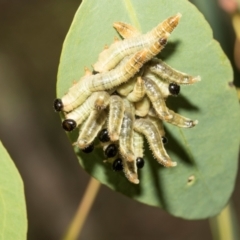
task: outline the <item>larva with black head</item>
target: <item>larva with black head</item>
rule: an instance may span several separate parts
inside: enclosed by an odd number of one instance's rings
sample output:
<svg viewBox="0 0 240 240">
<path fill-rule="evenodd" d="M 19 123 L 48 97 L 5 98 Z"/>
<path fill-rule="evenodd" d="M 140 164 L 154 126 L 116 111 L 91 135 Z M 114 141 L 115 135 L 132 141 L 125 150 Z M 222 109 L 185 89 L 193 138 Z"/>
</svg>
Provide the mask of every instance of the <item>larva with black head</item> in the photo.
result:
<svg viewBox="0 0 240 240">
<path fill-rule="evenodd" d="M 136 157 L 136 164 L 138 169 L 143 168 L 144 164 L 144 158 L 143 160 L 144 152 L 144 140 L 143 135 L 138 133 L 139 132 L 134 131 L 133 134 L 133 139 L 134 153 Z"/>
<path fill-rule="evenodd" d="M 152 151 L 154 156 L 158 162 L 166 167 L 173 167 L 177 165 L 177 163 L 172 161 L 166 151 L 163 145 L 161 138 L 161 136 L 156 126 L 148 119 L 136 119 L 134 123 L 134 130 L 144 135 L 146 138 Z"/>
<path fill-rule="evenodd" d="M 134 113 L 134 108 L 132 104 L 126 99 L 123 100 L 124 104 L 125 110 L 120 132 L 119 141 L 119 149 L 123 162 L 123 166 L 124 172 L 129 181 L 138 184 L 139 182 L 137 173 L 136 158 L 134 154 L 133 143 L 133 133 Z"/>
<path fill-rule="evenodd" d="M 96 109 L 97 110 L 103 109 L 107 107 L 109 102 L 110 96 L 107 92 L 103 91 L 93 93 L 82 105 L 75 109 L 71 112 L 67 114 L 66 113 L 66 118 L 62 123 L 63 128 L 67 131 L 71 131 L 72 130 L 76 127 L 82 124 L 84 120 L 88 117 L 92 110 Z M 73 122 L 74 128 L 70 129 L 69 130 L 68 124 L 69 126 L 69 122 Z"/>
<path fill-rule="evenodd" d="M 144 79 L 143 77 L 145 89 L 146 94 L 150 100 L 159 118 L 163 119 L 164 120 L 171 119 L 172 117 L 171 113 L 170 112 L 165 103 L 165 100 L 162 95 L 160 90 L 155 82 L 150 79 L 146 77 Z"/>
<path fill-rule="evenodd" d="M 106 121 L 107 119 L 107 115 L 106 111 L 92 110 L 89 117 L 87 119 L 80 130 L 78 139 L 76 143 L 76 144 L 80 149 L 84 149 L 92 143 Z"/>
</svg>

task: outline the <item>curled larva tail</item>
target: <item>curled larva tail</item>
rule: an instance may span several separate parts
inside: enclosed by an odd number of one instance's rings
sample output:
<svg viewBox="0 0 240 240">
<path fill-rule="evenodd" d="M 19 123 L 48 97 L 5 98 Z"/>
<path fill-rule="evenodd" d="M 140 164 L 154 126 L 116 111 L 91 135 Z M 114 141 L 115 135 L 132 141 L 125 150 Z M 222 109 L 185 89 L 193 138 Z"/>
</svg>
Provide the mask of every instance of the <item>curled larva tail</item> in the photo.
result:
<svg viewBox="0 0 240 240">
<path fill-rule="evenodd" d="M 170 114 L 173 116 L 172 119 L 166 120 L 165 121 L 172 124 L 182 128 L 191 128 L 197 125 L 198 124 L 198 120 L 192 120 L 174 112 L 175 111 L 169 110 Z M 148 113 L 149 117 L 153 118 L 158 118 L 158 116 L 155 110 L 156 109 L 150 108 L 149 112 Z"/>
<path fill-rule="evenodd" d="M 107 113 L 104 111 L 92 110 L 92 111 L 90 114 L 90 115 L 83 125 L 79 133 L 79 136 L 77 141 L 77 145 L 80 149 L 84 149 L 90 145 L 93 141 L 101 129 L 107 118 Z"/>
<path fill-rule="evenodd" d="M 175 15 L 168 18 L 161 23 L 151 31 L 148 33 L 149 37 L 161 38 L 164 33 L 170 34 L 177 26 L 179 22 L 182 15 L 182 14 L 179 13 Z"/>
<path fill-rule="evenodd" d="M 173 167 L 177 165 L 177 163 L 176 162 L 172 162 L 165 149 L 164 148 L 161 138 L 161 136 L 157 128 L 150 120 L 146 119 L 136 119 L 134 123 L 134 130 L 144 135 L 148 141 L 150 148 L 152 151 L 154 156 L 160 164 L 161 164 L 167 167 Z"/>
<path fill-rule="evenodd" d="M 192 84 L 200 81 L 201 80 L 200 76 L 193 77 L 182 72 L 176 70 L 172 68 L 161 60 L 159 59 L 154 58 L 149 64 L 149 71 L 155 74 L 161 78 L 169 82 L 174 82 L 178 84 Z"/>
<path fill-rule="evenodd" d="M 166 120 L 166 122 L 167 122 L 182 128 L 191 128 L 197 125 L 198 124 L 198 120 L 192 120 L 174 112 L 175 111 L 170 110 L 170 112 L 173 117 L 172 119 Z"/>
<path fill-rule="evenodd" d="M 116 95 L 112 95 L 110 99 L 109 108 L 108 128 L 108 134 L 110 138 L 111 141 L 116 141 L 120 138 L 119 137 L 120 132 L 125 109 L 124 104 L 122 98 Z"/>
<path fill-rule="evenodd" d="M 141 117 L 145 117 L 148 113 L 151 106 L 151 104 L 149 98 L 146 96 L 144 96 L 143 99 L 135 103 L 134 102 L 135 110 L 135 115 Z"/>
<path fill-rule="evenodd" d="M 123 38 L 129 38 L 139 36 L 141 34 L 136 28 L 129 24 L 121 22 L 115 22 L 113 25 L 113 26 L 117 31 Z"/>
<path fill-rule="evenodd" d="M 145 93 L 144 82 L 142 78 L 140 77 L 138 77 L 136 82 L 135 83 L 134 87 L 132 92 L 128 94 L 127 99 L 131 102 L 137 102 L 139 101 L 144 97 Z"/>
<path fill-rule="evenodd" d="M 171 119 L 172 117 L 172 116 L 169 109 L 167 107 L 165 103 L 165 100 L 162 95 L 160 90 L 155 82 L 150 79 L 145 77 L 144 80 L 145 89 L 146 93 L 152 104 L 155 110 L 159 117 L 160 118 L 164 120 Z"/>
<path fill-rule="evenodd" d="M 110 96 L 107 92 L 103 91 L 93 93 L 82 105 L 75 109 L 71 112 L 67 114 L 66 115 L 66 120 L 63 121 L 63 125 L 64 127 L 64 123 L 70 120 L 75 121 L 76 125 L 77 126 L 78 126 L 89 116 L 90 112 L 94 109 L 99 110 L 99 106 L 97 104 L 100 102 L 104 102 L 104 105 L 106 108 L 109 102 Z M 102 110 L 104 108 L 102 104 L 101 106 Z"/>
</svg>

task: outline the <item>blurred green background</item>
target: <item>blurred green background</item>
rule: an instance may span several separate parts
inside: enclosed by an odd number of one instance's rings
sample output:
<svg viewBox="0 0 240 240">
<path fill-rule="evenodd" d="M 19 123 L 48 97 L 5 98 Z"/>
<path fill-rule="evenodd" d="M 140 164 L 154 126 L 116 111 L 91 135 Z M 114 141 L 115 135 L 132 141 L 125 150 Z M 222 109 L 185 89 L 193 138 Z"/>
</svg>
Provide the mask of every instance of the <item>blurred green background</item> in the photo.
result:
<svg viewBox="0 0 240 240">
<path fill-rule="evenodd" d="M 33 240 L 58 240 L 63 236 L 75 212 L 89 180 L 89 176 L 80 167 L 65 133 L 61 128 L 59 115 L 54 112 L 52 105 L 55 95 L 56 75 L 63 41 L 73 18 L 75 12 L 80 4 L 79 0 L 58 1 L 22 0 L 0 0 L 0 119 L 0 137 L 16 164 L 24 181 L 29 222 L 28 239 Z M 131 200 L 122 195 L 102 186 L 82 232 L 81 239 L 94 240 L 119 239 L 135 239 L 142 240 L 149 239 L 206 240 L 212 239 L 208 220 L 194 221 L 187 221 L 173 217 L 160 209 L 147 206 Z M 213 28 L 215 37 L 220 43 L 233 64 L 233 50 L 235 38 L 230 16 L 219 7 L 216 0 L 195 0 L 194 2 L 205 15 Z M 240 219 L 240 189 L 240 177 L 239 175 L 233 198 L 236 214 Z M 235 72 L 235 84 L 239 86 L 239 73 L 234 66 Z"/>
</svg>

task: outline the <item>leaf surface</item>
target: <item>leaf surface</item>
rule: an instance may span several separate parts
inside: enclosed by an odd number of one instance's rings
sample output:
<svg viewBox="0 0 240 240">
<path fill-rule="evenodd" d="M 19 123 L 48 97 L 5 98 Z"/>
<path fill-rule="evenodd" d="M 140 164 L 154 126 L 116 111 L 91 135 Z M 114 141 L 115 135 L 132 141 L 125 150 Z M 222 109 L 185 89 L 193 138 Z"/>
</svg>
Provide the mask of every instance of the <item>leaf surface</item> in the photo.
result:
<svg viewBox="0 0 240 240">
<path fill-rule="evenodd" d="M 166 149 L 172 159 L 178 162 L 178 166 L 171 169 L 161 167 L 153 158 L 146 144 L 145 159 L 146 164 L 140 173 L 140 184 L 136 186 L 128 182 L 122 173 L 113 172 L 110 166 L 103 163 L 104 156 L 101 149 L 97 149 L 89 156 L 81 153 L 75 148 L 80 163 L 84 169 L 103 184 L 136 200 L 147 204 L 160 207 L 174 215 L 189 219 L 199 219 L 215 215 L 225 206 L 233 190 L 237 171 L 237 163 L 240 133 L 240 121 L 239 106 L 235 88 L 228 84 L 234 79 L 230 63 L 218 44 L 212 37 L 212 31 L 202 15 L 192 4 L 185 0 L 157 0 L 143 1 L 131 0 L 99 1 L 89 0 L 83 2 L 76 14 L 64 43 L 59 67 L 57 89 L 57 96 L 62 97 L 69 87 L 84 74 L 84 66 L 91 67 L 96 61 L 105 44 L 110 45 L 117 34 L 112 26 L 113 22 L 118 21 L 126 22 L 135 26 L 144 33 L 150 30 L 163 20 L 179 12 L 183 15 L 179 25 L 171 35 L 167 47 L 161 52 L 160 57 L 167 63 L 174 68 L 195 76 L 200 75 L 203 81 L 190 86 L 183 86 L 179 98 L 168 98 L 167 104 L 170 108 L 187 117 L 199 120 L 199 124 L 192 129 L 181 129 L 166 123 L 165 126 L 169 142 Z M 71 135 L 72 140 L 76 139 L 77 131 Z"/>
<path fill-rule="evenodd" d="M 23 183 L 21 178 L 12 160 L 4 147 L 0 141 L 0 217 L 0 240 L 25 240 L 27 237 L 27 223 L 26 208 L 24 192 Z"/>
</svg>

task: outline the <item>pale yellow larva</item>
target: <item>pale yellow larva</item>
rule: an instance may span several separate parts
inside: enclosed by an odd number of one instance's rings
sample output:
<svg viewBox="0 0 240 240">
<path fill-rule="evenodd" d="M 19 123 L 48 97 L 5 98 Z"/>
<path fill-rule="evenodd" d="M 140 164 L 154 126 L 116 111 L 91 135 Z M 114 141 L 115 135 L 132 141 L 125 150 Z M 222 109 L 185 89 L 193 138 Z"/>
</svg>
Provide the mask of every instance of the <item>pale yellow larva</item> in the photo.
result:
<svg viewBox="0 0 240 240">
<path fill-rule="evenodd" d="M 109 107 L 108 128 L 108 134 L 110 138 L 111 141 L 117 141 L 119 138 L 123 117 L 125 108 L 124 105 L 122 98 L 116 95 L 112 95 L 110 98 Z"/>
<path fill-rule="evenodd" d="M 157 75 L 161 78 L 169 82 L 174 82 L 178 84 L 192 84 L 201 80 L 200 76 L 193 77 L 182 72 L 176 70 L 171 67 L 162 61 L 162 60 L 155 58 L 151 60 L 151 61 L 149 64 L 149 70 Z"/>
<path fill-rule="evenodd" d="M 110 89 L 120 85 L 121 84 L 125 82 L 126 82 L 138 72 L 143 65 L 143 64 L 149 60 L 150 60 L 150 56 L 153 52 L 147 49 L 144 49 L 132 55 L 126 63 L 121 65 L 110 71 L 105 73 L 93 75 L 96 76 L 90 80 L 92 81 L 88 81 L 87 84 L 90 91 L 100 91 Z M 160 48 L 160 44 L 156 42 L 156 44 L 152 46 L 153 49 Z"/>
<path fill-rule="evenodd" d="M 144 35 L 140 35 L 135 37 L 126 39 L 122 41 L 114 43 L 107 49 L 100 53 L 98 60 L 93 66 L 95 71 L 104 72 L 112 69 L 125 57 L 131 54 L 144 48 L 147 48 L 153 44 L 157 40 L 161 39 L 162 37 L 167 38 L 174 29 L 177 26 L 181 16 L 181 13 L 171 17 L 165 20 L 155 28 L 151 31 Z"/>
<path fill-rule="evenodd" d="M 93 76 L 91 76 L 87 75 L 82 78 L 70 88 L 69 89 L 67 93 L 61 98 L 62 106 L 62 111 L 66 112 L 70 112 L 84 102 L 91 94 L 91 92 L 85 82 Z"/>
<path fill-rule="evenodd" d="M 134 130 L 144 135 L 146 138 L 152 151 L 154 156 L 160 164 L 161 164 L 167 167 L 173 167 L 177 165 L 177 163 L 172 161 L 166 151 L 163 145 L 161 138 L 161 136 L 157 128 L 154 123 L 153 123 L 148 119 L 136 119 L 134 123 Z"/>
<path fill-rule="evenodd" d="M 136 81 L 136 77 L 134 77 L 130 79 L 126 82 L 120 85 L 116 90 L 119 95 L 126 97 L 134 88 Z"/>
<path fill-rule="evenodd" d="M 139 182 L 137 173 L 136 158 L 134 154 L 133 145 L 133 132 L 134 112 L 134 108 L 130 102 L 126 99 L 123 100 L 125 109 L 123 118 L 121 128 L 119 139 L 119 151 L 122 157 L 123 163 L 123 170 L 128 180 L 136 184 L 140 183 Z"/>
<path fill-rule="evenodd" d="M 151 72 L 146 68 L 144 69 L 146 69 L 144 73 L 143 77 L 149 78 L 150 79 L 156 83 L 161 93 L 161 95 L 163 98 L 167 98 L 167 97 L 172 94 L 169 91 L 169 82 L 165 81 L 161 79 L 159 79 L 159 77 Z"/>
<path fill-rule="evenodd" d="M 77 142 L 77 146 L 81 149 L 84 149 L 90 145 L 94 140 L 98 133 L 101 129 L 103 125 L 106 121 L 107 117 L 107 115 L 106 111 L 92 110 L 89 117 L 87 119 L 80 130 L 79 135 Z"/>
<path fill-rule="evenodd" d="M 134 102 L 135 110 L 135 115 L 141 117 L 145 117 L 148 113 L 151 106 L 151 104 L 149 98 L 146 96 L 144 96 L 143 99 L 135 103 Z"/>
<path fill-rule="evenodd" d="M 165 136 L 165 133 L 162 120 L 156 117 L 153 117 L 149 115 L 148 114 L 147 119 L 148 119 L 153 123 L 154 123 L 158 130 L 161 136 Z"/>
<path fill-rule="evenodd" d="M 144 83 L 146 94 L 150 100 L 159 117 L 160 118 L 164 120 L 173 118 L 170 112 L 165 103 L 165 100 L 162 95 L 160 90 L 155 82 L 150 79 L 145 77 L 144 79 Z"/>
<path fill-rule="evenodd" d="M 192 120 L 181 115 L 174 112 L 175 111 L 170 110 L 170 114 L 174 117 L 171 119 L 166 120 L 166 122 L 167 122 L 182 128 L 191 128 L 197 125 L 198 124 L 198 120 Z"/>
<path fill-rule="evenodd" d="M 143 158 L 144 154 L 144 139 L 143 135 L 135 131 L 133 133 L 133 139 L 134 153 L 137 158 L 139 158 L 137 157 Z"/>
<path fill-rule="evenodd" d="M 92 110 L 96 109 L 96 110 L 100 109 L 104 109 L 108 105 L 110 97 L 110 96 L 107 92 L 103 91 L 93 93 L 82 105 L 75 109 L 71 112 L 67 114 L 66 113 L 66 118 L 63 122 L 63 123 L 72 120 L 76 122 L 76 126 L 79 126 L 89 115 Z M 104 104 L 100 106 L 99 103 Z"/>
<path fill-rule="evenodd" d="M 136 81 L 132 92 L 128 94 L 127 99 L 131 102 L 137 102 L 139 101 L 144 97 L 145 93 L 144 82 L 142 78 L 141 77 L 137 77 L 137 81 Z"/>
<path fill-rule="evenodd" d="M 111 71 L 94 75 L 87 75 L 82 78 L 68 90 L 67 94 L 64 95 L 61 100 L 63 106 L 62 110 L 65 112 L 69 112 L 71 111 L 80 105 L 90 96 L 92 92 L 108 90 L 113 88 L 127 81 L 138 72 L 144 63 L 149 60 L 149 53 L 146 49 L 141 51 L 134 54 L 122 64 Z"/>
<path fill-rule="evenodd" d="M 173 117 L 172 119 L 166 120 L 165 121 L 172 124 L 182 128 L 191 128 L 197 125 L 198 124 L 198 120 L 192 120 L 181 115 L 174 112 L 175 111 L 170 110 L 169 111 Z M 150 108 L 148 115 L 152 117 L 157 118 L 158 116 L 155 110 L 156 109 Z"/>
</svg>

